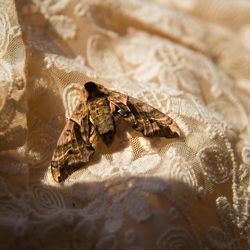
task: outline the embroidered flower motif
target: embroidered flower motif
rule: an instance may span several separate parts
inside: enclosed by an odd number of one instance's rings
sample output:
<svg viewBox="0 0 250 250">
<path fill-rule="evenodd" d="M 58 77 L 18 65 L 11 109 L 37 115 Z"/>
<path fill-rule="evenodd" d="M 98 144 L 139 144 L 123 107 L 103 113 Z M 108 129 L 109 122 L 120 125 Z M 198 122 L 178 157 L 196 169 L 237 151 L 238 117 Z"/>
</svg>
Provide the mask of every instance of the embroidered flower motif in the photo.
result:
<svg viewBox="0 0 250 250">
<path fill-rule="evenodd" d="M 77 199 L 85 199 L 87 198 L 93 200 L 83 209 L 83 213 L 89 218 L 93 220 L 98 220 L 101 218 L 105 219 L 103 227 L 104 232 L 115 234 L 120 230 L 124 222 L 125 215 L 129 215 L 135 222 L 140 223 L 150 218 L 151 214 L 150 206 L 145 191 L 148 194 L 161 193 L 166 190 L 166 183 L 158 178 L 132 177 L 127 177 L 123 176 L 122 179 L 118 177 L 110 180 L 106 180 L 104 183 L 97 185 L 99 194 L 96 198 L 92 190 L 92 195 L 86 195 L 85 192 L 89 193 L 91 189 L 89 190 L 79 190 L 80 187 L 75 187 L 75 191 L 72 192 Z M 100 194 L 101 189 L 103 194 Z M 102 199 L 97 198 L 101 196 Z"/>
<path fill-rule="evenodd" d="M 133 151 L 132 147 L 127 147 L 124 151 L 120 152 L 113 153 L 111 156 L 111 160 L 107 160 L 106 158 L 102 157 L 102 162 L 89 167 L 89 171 L 94 175 L 101 177 L 103 179 L 120 176 L 128 176 L 126 175 L 134 176 L 138 176 L 143 175 L 157 167 L 160 162 L 160 158 L 158 154 L 144 155 L 135 160 L 133 158 Z"/>
<path fill-rule="evenodd" d="M 89 76 L 92 77 L 96 77 L 96 76 L 95 72 L 85 65 L 85 61 L 83 57 L 82 56 L 78 56 L 72 59 L 67 57 L 54 54 L 45 54 L 45 56 L 44 61 L 47 69 L 49 69 L 53 66 L 57 67 L 58 69 L 63 70 L 68 73 L 72 72 L 73 71 L 78 71 L 84 73 Z"/>
<path fill-rule="evenodd" d="M 191 232 L 186 229 L 182 226 L 174 226 L 176 227 L 171 227 L 164 232 L 159 238 L 157 242 L 157 249 L 159 250 L 178 249 L 185 249 L 189 250 L 196 249 L 200 249 L 198 243 L 195 238 L 191 233 Z"/>
<path fill-rule="evenodd" d="M 157 175 L 163 177 L 164 179 L 172 182 L 173 181 L 179 182 L 187 185 L 190 189 L 195 190 L 199 189 L 198 188 L 198 183 L 194 169 L 193 164 L 179 155 L 176 148 L 172 147 L 170 147 L 165 154 L 161 169 Z"/>
<path fill-rule="evenodd" d="M 41 7 L 41 11 L 44 13 L 55 14 L 61 11 L 66 7 L 69 2 L 69 0 L 33 0 L 33 2 L 37 4 L 37 5 Z"/>
<path fill-rule="evenodd" d="M 62 15 L 54 15 L 50 17 L 49 16 L 49 20 L 56 32 L 64 39 L 73 39 L 76 35 L 76 26 L 73 20 L 70 18 L 66 16 Z"/>
<path fill-rule="evenodd" d="M 232 249 L 231 246 L 232 243 L 231 243 L 226 234 L 224 231 L 217 227 L 210 227 L 208 231 L 207 232 L 206 238 L 207 238 L 210 248 L 211 247 L 214 249 L 222 249 L 220 250 L 227 249 Z"/>
<path fill-rule="evenodd" d="M 81 85 L 76 83 L 73 83 L 64 88 L 63 95 L 63 102 L 65 109 L 65 114 L 66 118 L 70 118 L 78 103 L 80 99 L 82 91 L 82 89 Z"/>
<path fill-rule="evenodd" d="M 10 32 L 11 24 L 9 18 L 9 17 L 6 12 L 5 14 L 3 11 L 3 9 L 1 9 L 0 16 L 0 28 L 1 32 L 0 39 L 0 58 L 2 58 L 6 52 L 7 49 L 9 45 Z"/>
<path fill-rule="evenodd" d="M 0 78 L 0 112 L 1 112 L 5 105 L 7 100 L 11 94 L 13 90 L 13 74 L 13 69 L 11 65 L 5 61 L 1 59 L 0 60 L 0 73 L 1 71 Z"/>
<path fill-rule="evenodd" d="M 250 165 L 250 148 L 248 147 L 244 147 L 242 150 L 242 156 L 243 162 L 247 164 L 248 165 Z"/>
<path fill-rule="evenodd" d="M 35 201 L 37 206 L 38 207 L 44 211 L 46 211 L 62 209 L 65 207 L 63 198 L 61 194 L 61 193 L 48 187 L 47 188 L 43 185 L 34 184 L 32 186 L 34 198 Z"/>
<path fill-rule="evenodd" d="M 211 146 L 203 148 L 199 153 L 199 159 L 205 172 L 205 174 L 210 180 L 212 182 L 216 184 L 225 183 L 229 178 L 231 170 L 232 164 L 230 160 L 230 157 L 228 153 L 224 151 L 220 148 L 218 146 L 214 145 L 215 146 Z"/>
</svg>

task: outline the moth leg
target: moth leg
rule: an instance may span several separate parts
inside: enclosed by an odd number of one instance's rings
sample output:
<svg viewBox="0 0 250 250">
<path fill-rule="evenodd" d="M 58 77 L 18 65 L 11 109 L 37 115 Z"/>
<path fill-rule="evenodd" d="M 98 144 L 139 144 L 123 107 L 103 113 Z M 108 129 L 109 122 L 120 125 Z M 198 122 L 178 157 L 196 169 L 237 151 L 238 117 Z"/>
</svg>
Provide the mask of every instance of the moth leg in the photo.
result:
<svg viewBox="0 0 250 250">
<path fill-rule="evenodd" d="M 93 144 L 93 147 L 96 143 L 98 138 L 95 127 L 94 126 L 90 121 L 89 123 L 89 142 L 92 147 Z"/>
</svg>

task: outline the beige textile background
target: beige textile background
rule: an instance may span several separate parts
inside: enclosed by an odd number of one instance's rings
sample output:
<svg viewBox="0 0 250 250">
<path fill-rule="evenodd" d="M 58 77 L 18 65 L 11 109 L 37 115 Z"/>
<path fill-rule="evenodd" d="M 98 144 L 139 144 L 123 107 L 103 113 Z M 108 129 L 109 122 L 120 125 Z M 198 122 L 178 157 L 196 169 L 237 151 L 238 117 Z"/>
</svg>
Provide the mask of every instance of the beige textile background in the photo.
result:
<svg viewBox="0 0 250 250">
<path fill-rule="evenodd" d="M 131 250 L 178 249 L 250 249 L 249 228 L 250 102 L 250 1 L 216 0 L 79 0 L 0 0 L 0 249 L 127 249 Z M 78 102 L 82 85 L 90 79 L 109 87 L 136 97 L 168 114 L 176 121 L 184 135 L 184 140 L 148 139 L 133 131 L 124 124 L 119 124 L 114 143 L 110 148 L 99 147 L 89 165 L 72 174 L 63 184 L 56 184 L 51 177 L 49 165 L 60 132 Z"/>
</svg>

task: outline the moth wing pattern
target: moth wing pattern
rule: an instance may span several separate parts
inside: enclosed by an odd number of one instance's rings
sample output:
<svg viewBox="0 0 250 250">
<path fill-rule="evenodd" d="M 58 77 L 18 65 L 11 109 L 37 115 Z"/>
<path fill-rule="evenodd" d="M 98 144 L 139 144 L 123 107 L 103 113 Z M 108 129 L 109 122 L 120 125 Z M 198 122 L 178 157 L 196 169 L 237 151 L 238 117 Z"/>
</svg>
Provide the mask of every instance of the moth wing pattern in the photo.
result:
<svg viewBox="0 0 250 250">
<path fill-rule="evenodd" d="M 88 163 L 90 156 L 94 153 L 94 149 L 90 142 L 90 135 L 94 136 L 95 130 L 93 126 L 89 122 L 87 109 L 85 107 L 84 103 L 77 104 L 77 106 L 71 117 L 67 122 L 58 140 L 56 149 L 53 155 L 51 163 L 51 169 L 53 178 L 56 182 L 60 182 L 66 179 L 72 172 L 76 170 L 84 164 Z"/>
<path fill-rule="evenodd" d="M 111 110 L 115 116 L 121 117 L 127 121 L 131 124 L 133 129 L 140 132 L 147 137 L 157 137 L 176 138 L 180 136 L 181 134 L 180 130 L 174 120 L 167 115 L 147 104 L 135 98 L 123 94 L 115 91 L 109 91 L 109 96 L 108 98 L 110 102 Z"/>
</svg>

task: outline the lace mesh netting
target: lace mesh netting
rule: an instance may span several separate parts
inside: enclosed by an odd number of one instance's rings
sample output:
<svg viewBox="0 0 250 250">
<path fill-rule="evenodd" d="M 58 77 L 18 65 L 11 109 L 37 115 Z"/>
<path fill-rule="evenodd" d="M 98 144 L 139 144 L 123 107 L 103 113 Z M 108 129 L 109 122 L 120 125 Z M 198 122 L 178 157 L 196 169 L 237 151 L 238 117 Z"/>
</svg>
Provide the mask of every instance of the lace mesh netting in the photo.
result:
<svg viewBox="0 0 250 250">
<path fill-rule="evenodd" d="M 133 250 L 160 249 L 249 249 L 249 176 L 250 154 L 249 120 L 250 110 L 250 30 L 250 1 L 216 0 L 208 1 L 186 0 L 149 0 L 145 1 L 127 0 L 80 0 L 18 0 L 0 0 L 0 206 L 0 249 L 126 249 Z M 124 123 L 119 123 L 114 142 L 110 148 L 99 146 L 89 164 L 74 173 L 61 185 L 53 181 L 49 166 L 60 133 L 78 102 L 82 85 L 90 80 L 131 95 L 166 113 L 175 120 L 184 135 L 183 139 L 149 139 L 132 130 Z"/>
</svg>

